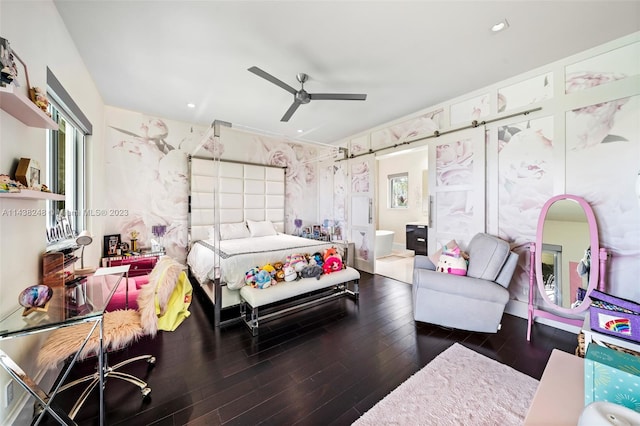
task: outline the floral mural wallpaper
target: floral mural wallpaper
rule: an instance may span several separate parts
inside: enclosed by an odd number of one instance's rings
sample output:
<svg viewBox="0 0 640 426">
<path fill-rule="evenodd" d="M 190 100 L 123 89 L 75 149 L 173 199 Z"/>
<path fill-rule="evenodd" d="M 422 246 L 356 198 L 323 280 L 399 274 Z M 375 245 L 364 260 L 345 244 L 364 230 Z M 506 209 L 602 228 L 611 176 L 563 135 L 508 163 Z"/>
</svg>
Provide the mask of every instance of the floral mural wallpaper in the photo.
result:
<svg viewBox="0 0 640 426">
<path fill-rule="evenodd" d="M 518 253 L 520 261 L 514 274 L 516 278 L 509 289 L 513 298 L 527 301 L 529 272 L 529 243 L 535 241 L 538 218 L 543 205 L 553 195 L 554 165 L 554 147 L 553 143 L 554 125 L 553 117 L 546 117 L 498 127 L 498 235 L 511 243 L 512 251 Z"/>
<path fill-rule="evenodd" d="M 124 214 L 118 217 L 108 217 L 105 226 L 106 231 L 121 234 L 122 242 L 129 242 L 132 232 L 137 232 L 140 247 L 150 247 L 152 237 L 152 227 L 162 225 L 166 227 L 163 243 L 168 254 L 180 260 L 185 260 L 187 241 L 187 205 L 188 181 L 187 156 L 195 151 L 214 151 L 224 149 L 212 139 L 206 136 L 206 129 L 194 127 L 185 123 L 172 122 L 115 109 L 108 108 L 107 142 L 105 155 L 108 186 L 106 199 L 110 208 L 117 209 Z"/>
<path fill-rule="evenodd" d="M 163 225 L 167 227 L 163 242 L 169 255 L 181 261 L 185 261 L 188 241 L 188 154 L 207 157 L 287 167 L 286 176 L 286 202 L 285 232 L 295 232 L 295 219 L 301 219 L 305 225 L 317 222 L 318 197 L 334 197 L 331 189 L 318 193 L 318 167 L 315 159 L 330 152 L 325 147 L 299 144 L 270 137 L 225 128 L 220 138 L 213 137 L 209 128 L 197 127 L 186 123 L 147 117 L 143 115 L 108 107 L 107 122 L 107 146 L 105 154 L 109 185 L 106 198 L 111 207 L 128 213 L 120 217 L 108 217 L 105 226 L 107 232 L 120 233 L 123 241 L 128 242 L 132 231 L 138 232 L 138 242 L 143 247 L 151 246 L 152 226 Z"/>
<path fill-rule="evenodd" d="M 498 127 L 498 160 L 499 236 L 517 244 L 535 240 L 538 217 L 543 205 L 553 194 L 553 181 L 554 175 L 553 116 Z"/>
<path fill-rule="evenodd" d="M 433 134 L 433 132 L 440 129 L 443 118 L 443 109 L 439 108 L 434 111 L 419 115 L 419 116 L 403 122 L 371 133 L 371 149 L 377 149 L 395 145 L 416 137 Z M 352 142 L 352 154 L 354 149 L 359 152 L 368 150 L 368 147 L 358 139 Z"/>
<path fill-rule="evenodd" d="M 598 221 L 600 236 L 600 244 L 611 252 L 611 257 L 608 263 L 609 281 L 613 283 L 637 281 L 640 270 L 640 96 L 628 97 L 572 110 L 566 113 L 567 150 L 566 157 L 566 192 L 579 194 L 591 204 Z M 628 296 L 634 300 L 640 300 L 640 289 L 634 288 L 635 293 Z"/>
</svg>

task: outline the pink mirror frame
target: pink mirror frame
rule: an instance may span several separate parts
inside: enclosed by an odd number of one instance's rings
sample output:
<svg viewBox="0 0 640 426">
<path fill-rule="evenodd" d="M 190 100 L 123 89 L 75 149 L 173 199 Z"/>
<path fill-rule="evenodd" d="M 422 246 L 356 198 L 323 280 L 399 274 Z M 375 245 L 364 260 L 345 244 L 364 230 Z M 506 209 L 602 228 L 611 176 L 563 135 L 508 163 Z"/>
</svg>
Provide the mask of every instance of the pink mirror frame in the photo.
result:
<svg viewBox="0 0 640 426">
<path fill-rule="evenodd" d="M 605 267 L 607 256 L 607 250 L 599 247 L 599 238 L 596 220 L 592 208 L 583 198 L 569 194 L 561 194 L 551 198 L 544 204 L 539 217 L 537 229 L 536 242 L 530 245 L 530 271 L 527 340 L 530 340 L 531 330 L 535 317 L 541 317 L 551 319 L 579 327 L 583 324 L 584 319 L 563 317 L 554 313 L 536 308 L 534 300 L 536 285 L 542 296 L 557 313 L 576 315 L 588 309 L 590 305 L 589 293 L 596 287 L 603 292 L 604 288 Z M 577 307 L 571 309 L 554 305 L 545 293 L 542 277 L 542 264 L 541 260 L 543 243 L 543 233 L 544 221 L 551 206 L 558 200 L 572 200 L 578 203 L 585 213 L 589 227 L 591 255 L 591 271 L 584 301 Z"/>
</svg>

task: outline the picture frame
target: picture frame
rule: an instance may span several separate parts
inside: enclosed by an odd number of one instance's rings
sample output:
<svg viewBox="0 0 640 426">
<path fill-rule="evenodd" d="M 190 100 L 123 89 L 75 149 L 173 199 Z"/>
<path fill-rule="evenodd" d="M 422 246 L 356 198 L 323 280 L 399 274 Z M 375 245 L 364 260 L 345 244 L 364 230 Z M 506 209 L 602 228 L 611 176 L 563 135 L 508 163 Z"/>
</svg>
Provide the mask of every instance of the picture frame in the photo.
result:
<svg viewBox="0 0 640 426">
<path fill-rule="evenodd" d="M 103 241 L 103 257 L 109 257 L 118 255 L 118 250 L 120 250 L 121 244 L 121 234 L 113 234 L 109 235 L 105 235 Z"/>
<path fill-rule="evenodd" d="M 322 234 L 322 229 L 321 225 L 313 225 L 313 236 L 316 237 L 320 237 Z"/>
<path fill-rule="evenodd" d="M 18 166 L 16 170 L 16 180 L 26 186 L 27 188 L 40 190 L 41 181 L 41 172 L 40 165 L 38 161 L 27 158 L 21 158 L 19 161 Z"/>
</svg>

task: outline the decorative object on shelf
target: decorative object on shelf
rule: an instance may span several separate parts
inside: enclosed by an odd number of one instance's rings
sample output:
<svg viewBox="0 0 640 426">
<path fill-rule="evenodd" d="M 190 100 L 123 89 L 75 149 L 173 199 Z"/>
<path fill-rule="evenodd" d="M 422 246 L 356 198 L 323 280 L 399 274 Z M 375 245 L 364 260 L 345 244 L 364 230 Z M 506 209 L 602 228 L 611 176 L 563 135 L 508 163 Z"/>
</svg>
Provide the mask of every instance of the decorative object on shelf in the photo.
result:
<svg viewBox="0 0 640 426">
<path fill-rule="evenodd" d="M 23 315 L 23 317 L 34 311 L 41 311 L 46 312 L 48 303 L 53 294 L 53 290 L 49 286 L 43 285 L 35 285 L 25 288 L 20 294 L 18 299 L 21 306 L 25 308 Z"/>
<path fill-rule="evenodd" d="M 152 239 L 151 244 L 153 252 L 162 251 L 164 250 L 163 238 L 166 232 L 166 225 L 153 225 L 152 228 L 152 234 L 158 239 Z"/>
<path fill-rule="evenodd" d="M 121 236 L 120 234 L 114 234 L 110 235 L 105 235 L 104 238 L 103 257 L 106 257 L 119 255 L 118 252 L 120 250 Z"/>
<path fill-rule="evenodd" d="M 5 174 L 0 174 L 0 192 L 4 192 L 15 193 L 21 192 L 20 186 L 23 186 L 18 183 L 11 179 L 10 179 L 9 175 Z"/>
<path fill-rule="evenodd" d="M 39 108 L 46 114 L 51 118 L 51 114 L 48 110 L 49 102 L 45 92 L 42 88 L 38 87 L 30 88 L 30 96 L 32 96 L 32 100 L 36 105 Z"/>
<path fill-rule="evenodd" d="M 295 219 L 294 222 L 294 224 L 296 228 L 296 235 L 299 236 L 301 235 L 301 229 L 303 222 L 301 219 Z"/>
<path fill-rule="evenodd" d="M 83 230 L 78 236 L 75 241 L 77 245 L 81 246 L 81 254 L 80 258 L 81 262 L 81 267 L 75 270 L 75 275 L 86 275 L 94 272 L 96 268 L 90 268 L 92 267 L 86 268 L 84 266 L 84 252 L 85 246 L 92 244 L 93 239 L 92 235 L 86 230 Z"/>
<path fill-rule="evenodd" d="M 16 81 L 18 74 L 17 67 L 14 58 L 15 60 L 14 54 L 7 39 L 0 37 L 0 62 L 1 64 L 0 81 L 1 87 L 18 81 Z"/>
<path fill-rule="evenodd" d="M 27 188 L 32 189 L 41 190 L 40 181 L 40 166 L 38 162 L 34 160 L 27 158 L 21 158 L 18 164 L 16 171 L 16 180 L 26 186 Z"/>
</svg>

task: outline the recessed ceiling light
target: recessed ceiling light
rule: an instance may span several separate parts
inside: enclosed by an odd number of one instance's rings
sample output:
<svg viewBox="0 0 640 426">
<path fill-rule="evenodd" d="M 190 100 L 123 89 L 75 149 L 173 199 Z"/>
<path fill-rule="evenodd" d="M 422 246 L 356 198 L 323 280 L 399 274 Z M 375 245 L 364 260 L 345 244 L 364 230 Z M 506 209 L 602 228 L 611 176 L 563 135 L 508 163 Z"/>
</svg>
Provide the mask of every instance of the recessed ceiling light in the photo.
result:
<svg viewBox="0 0 640 426">
<path fill-rule="evenodd" d="M 195 108 L 195 104 L 193 103 L 188 103 L 187 106 L 189 108 Z"/>
<path fill-rule="evenodd" d="M 298 129 L 297 131 L 298 133 L 302 133 L 304 131 L 302 129 Z"/>
<path fill-rule="evenodd" d="M 491 31 L 494 32 L 499 32 L 504 30 L 508 28 L 509 26 L 509 24 L 506 18 L 505 19 L 495 24 L 491 27 Z"/>
</svg>

